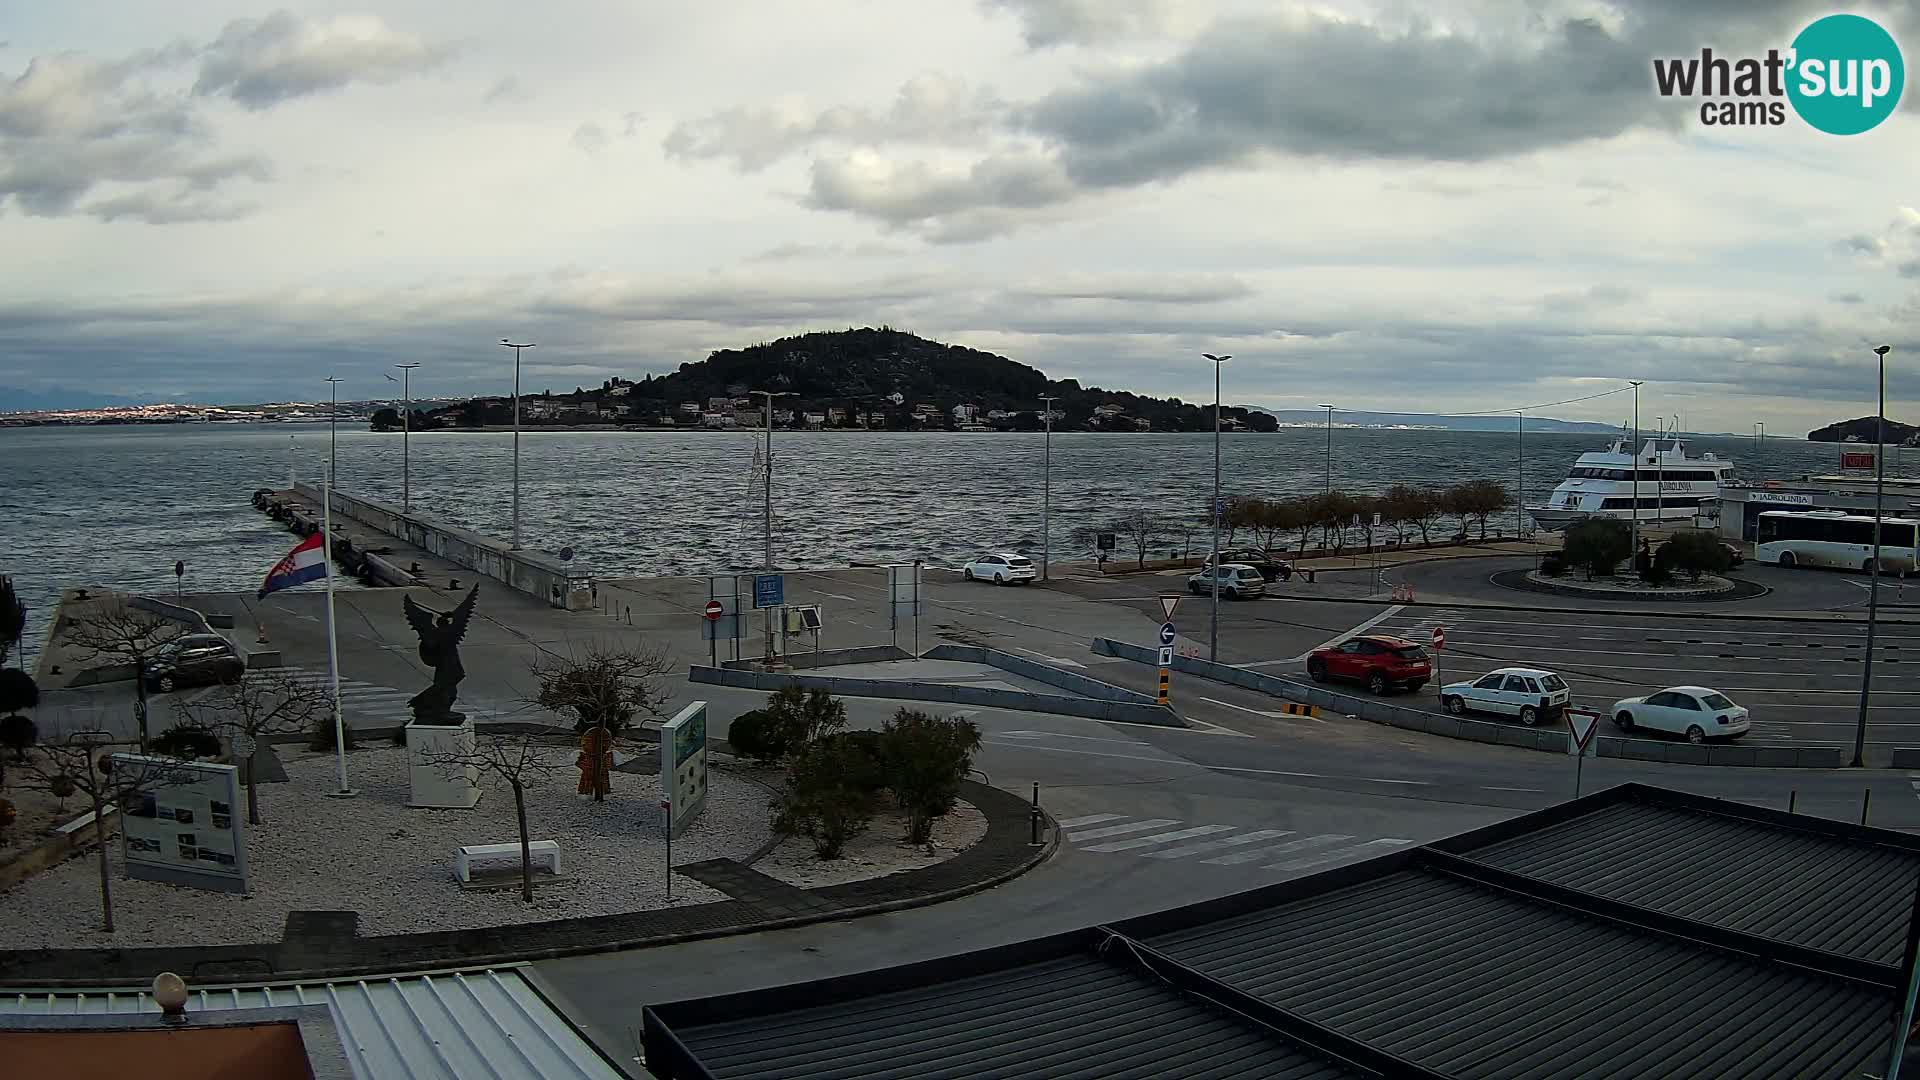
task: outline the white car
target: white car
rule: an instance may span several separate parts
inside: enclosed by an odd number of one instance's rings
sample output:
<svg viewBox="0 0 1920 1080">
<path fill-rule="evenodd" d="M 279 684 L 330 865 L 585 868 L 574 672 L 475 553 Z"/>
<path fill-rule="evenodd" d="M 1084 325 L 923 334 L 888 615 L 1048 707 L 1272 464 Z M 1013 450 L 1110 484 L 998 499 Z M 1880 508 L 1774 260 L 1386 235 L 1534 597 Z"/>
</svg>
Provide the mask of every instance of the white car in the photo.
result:
<svg viewBox="0 0 1920 1080">
<path fill-rule="evenodd" d="M 969 581 L 989 581 L 995 584 L 1024 583 L 1034 581 L 1038 575 L 1036 568 L 1030 559 L 1014 553 L 995 553 L 981 556 L 963 566 L 963 577 Z"/>
<path fill-rule="evenodd" d="M 1515 716 L 1526 726 L 1533 726 L 1543 718 L 1554 718 L 1561 714 L 1569 703 L 1570 691 L 1567 683 L 1557 675 L 1545 670 L 1516 667 L 1508 667 L 1494 670 L 1473 681 L 1444 685 L 1441 691 L 1442 704 L 1449 713 L 1458 716 L 1474 711 Z"/>
<path fill-rule="evenodd" d="M 1750 712 L 1719 692 L 1702 686 L 1676 686 L 1646 696 L 1620 700 L 1612 706 L 1613 721 L 1622 732 L 1631 732 L 1638 728 L 1685 736 L 1690 742 L 1698 744 L 1714 738 L 1736 738 L 1750 730 Z"/>
<path fill-rule="evenodd" d="M 1188 591 L 1196 595 L 1211 596 L 1217 573 L 1219 594 L 1225 599 L 1251 599 L 1266 596 L 1266 582 L 1258 569 L 1245 564 L 1223 563 L 1217 570 L 1207 569 L 1188 577 Z"/>
</svg>

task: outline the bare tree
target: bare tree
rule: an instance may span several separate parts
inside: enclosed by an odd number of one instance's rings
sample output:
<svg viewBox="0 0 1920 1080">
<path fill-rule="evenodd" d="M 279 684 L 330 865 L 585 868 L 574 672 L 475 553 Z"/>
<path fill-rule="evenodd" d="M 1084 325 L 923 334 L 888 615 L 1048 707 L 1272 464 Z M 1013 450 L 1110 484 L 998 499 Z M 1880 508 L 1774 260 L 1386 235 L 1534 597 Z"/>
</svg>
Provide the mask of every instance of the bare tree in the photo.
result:
<svg viewBox="0 0 1920 1080">
<path fill-rule="evenodd" d="M 477 734 L 473 751 L 428 754 L 421 758 L 423 764 L 441 768 L 450 777 L 464 780 L 469 769 L 506 784 L 514 797 L 521 853 L 522 899 L 528 903 L 533 903 L 530 839 L 526 803 L 526 790 L 528 786 L 550 777 L 569 764 L 563 751 L 545 742 L 546 737 L 531 732 Z"/>
<path fill-rule="evenodd" d="M 276 735 L 308 731 L 316 718 L 331 713 L 331 698 L 316 684 L 300 681 L 284 670 L 263 669 L 247 673 L 239 682 L 220 686 L 211 694 L 197 700 L 176 700 L 175 709 L 182 721 L 225 733 L 239 754 L 243 750 L 243 779 L 247 787 L 248 823 L 260 825 L 256 762 L 262 741 Z"/>
<path fill-rule="evenodd" d="M 608 733 L 602 745 L 610 750 L 611 740 L 625 736 L 628 725 L 638 719 L 666 720 L 672 695 L 661 682 L 674 666 L 665 649 L 645 642 L 634 646 L 597 643 L 569 655 L 543 654 L 531 667 L 540 688 L 532 703 L 555 712 L 573 714 L 576 732 L 583 735 L 598 727 Z M 595 801 L 604 801 L 610 780 L 602 766 L 606 756 L 587 747 L 594 778 L 591 787 Z"/>
<path fill-rule="evenodd" d="M 85 664 L 103 661 L 118 665 L 132 665 L 136 691 L 135 713 L 140 749 L 145 752 L 149 738 L 146 667 L 148 662 L 162 654 L 170 644 L 188 632 L 183 625 L 168 618 L 133 606 L 124 597 L 104 600 L 94 611 L 76 618 L 66 634 L 65 643 L 76 651 L 78 662 Z"/>
<path fill-rule="evenodd" d="M 76 793 L 86 798 L 92 810 L 94 835 L 97 846 L 101 907 L 104 931 L 113 933 L 114 925 L 106 811 L 110 806 L 120 812 L 143 795 L 189 778 L 171 763 L 110 763 L 113 753 L 127 752 L 128 744 L 113 742 L 105 733 L 68 730 L 43 740 L 28 760 L 29 784 L 63 801 Z"/>
</svg>

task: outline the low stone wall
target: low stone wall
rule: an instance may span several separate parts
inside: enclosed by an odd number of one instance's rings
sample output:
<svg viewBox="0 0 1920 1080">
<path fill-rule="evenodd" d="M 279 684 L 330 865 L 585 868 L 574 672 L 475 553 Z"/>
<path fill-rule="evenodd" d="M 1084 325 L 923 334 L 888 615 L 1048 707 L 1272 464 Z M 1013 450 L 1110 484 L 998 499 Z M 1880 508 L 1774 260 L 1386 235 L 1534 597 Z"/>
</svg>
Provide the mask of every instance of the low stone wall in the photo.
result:
<svg viewBox="0 0 1920 1080">
<path fill-rule="evenodd" d="M 1392 703 L 1389 699 L 1362 697 L 1245 669 L 1176 654 L 1173 669 L 1404 730 L 1419 731 L 1446 737 L 1566 755 L 1569 735 L 1565 730 L 1521 726 L 1471 717 L 1456 717 Z M 1834 746 L 1786 746 L 1695 745 L 1691 743 L 1596 735 L 1596 754 L 1600 757 L 1687 764 L 1782 768 L 1842 768 L 1851 760 L 1846 748 Z M 1091 642 L 1094 653 L 1152 664 L 1158 659 L 1149 648 L 1098 637 Z"/>
<path fill-rule="evenodd" d="M 1173 710 L 1159 705 L 1113 700 L 1097 700 L 990 687 L 907 680 L 774 672 L 696 665 L 689 668 L 689 682 L 771 691 L 795 685 L 803 689 L 821 689 L 835 695 L 935 702 L 1057 714 L 1170 727 L 1188 726 Z"/>
<path fill-rule="evenodd" d="M 971 662 L 996 667 L 1022 677 L 1066 690 L 1083 697 L 1161 708 L 1153 696 L 1124 688 L 1087 676 L 990 648 L 943 643 L 924 654 L 927 659 Z"/>
<path fill-rule="evenodd" d="M 95 847 L 97 839 L 92 813 L 88 812 L 63 826 L 36 846 L 20 853 L 0 867 L 0 894 L 5 892 L 29 877 Z M 106 810 L 106 833 L 109 838 L 117 834 L 118 828 L 112 817 L 116 809 L 110 806 Z"/>
<path fill-rule="evenodd" d="M 781 658 L 791 668 L 813 668 L 912 659 L 912 654 L 895 646 L 887 645 L 794 653 Z M 757 657 L 722 662 L 719 666 L 727 669 L 756 671 L 761 670 L 764 660 Z"/>
<path fill-rule="evenodd" d="M 590 577 L 575 573 L 567 563 L 546 554 L 526 549 L 514 550 L 502 541 L 414 514 L 403 513 L 394 507 L 332 490 L 332 513 L 406 542 L 473 572 L 566 610 L 590 610 L 593 605 Z M 322 498 L 322 491 L 302 482 L 293 490 L 318 504 Z"/>
</svg>

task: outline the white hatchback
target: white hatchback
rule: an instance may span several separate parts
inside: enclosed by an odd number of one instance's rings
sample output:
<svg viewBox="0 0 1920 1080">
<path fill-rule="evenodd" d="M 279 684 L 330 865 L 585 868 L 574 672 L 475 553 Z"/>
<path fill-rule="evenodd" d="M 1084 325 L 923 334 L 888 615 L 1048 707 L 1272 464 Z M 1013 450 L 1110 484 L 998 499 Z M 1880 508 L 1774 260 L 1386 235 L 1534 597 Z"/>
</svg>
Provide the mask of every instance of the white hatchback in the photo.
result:
<svg viewBox="0 0 1920 1080">
<path fill-rule="evenodd" d="M 1457 716 L 1474 711 L 1516 716 L 1524 725 L 1533 726 L 1543 718 L 1554 719 L 1567 707 L 1570 692 L 1567 683 L 1557 675 L 1546 670 L 1509 667 L 1494 670 L 1473 681 L 1448 684 L 1441 689 L 1442 704 L 1448 712 Z"/>
<path fill-rule="evenodd" d="M 996 553 L 981 556 L 963 566 L 963 576 L 970 581 L 978 580 L 1001 584 L 1030 582 L 1038 578 L 1037 570 L 1031 560 L 1021 555 L 1010 553 Z"/>
<path fill-rule="evenodd" d="M 1612 708 L 1613 721 L 1622 732 L 1630 732 L 1638 728 L 1684 736 L 1695 744 L 1718 738 L 1736 738 L 1750 730 L 1750 712 L 1716 690 L 1699 686 L 1677 686 L 1647 696 L 1619 700 Z"/>
</svg>

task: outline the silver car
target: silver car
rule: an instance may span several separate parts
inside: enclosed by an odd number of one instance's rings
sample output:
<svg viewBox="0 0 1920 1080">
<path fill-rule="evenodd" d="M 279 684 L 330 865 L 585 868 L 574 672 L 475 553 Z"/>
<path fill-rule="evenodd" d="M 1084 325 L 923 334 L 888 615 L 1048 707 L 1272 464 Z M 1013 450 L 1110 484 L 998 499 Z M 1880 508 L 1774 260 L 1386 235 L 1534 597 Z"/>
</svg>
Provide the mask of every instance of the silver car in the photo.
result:
<svg viewBox="0 0 1920 1080">
<path fill-rule="evenodd" d="M 1214 588 L 1214 574 L 1218 574 L 1219 592 L 1222 597 L 1233 599 L 1250 599 L 1262 597 L 1266 594 L 1266 582 L 1258 570 L 1246 564 L 1226 563 L 1214 570 L 1210 568 L 1188 578 L 1188 590 L 1195 595 L 1211 595 Z"/>
</svg>

